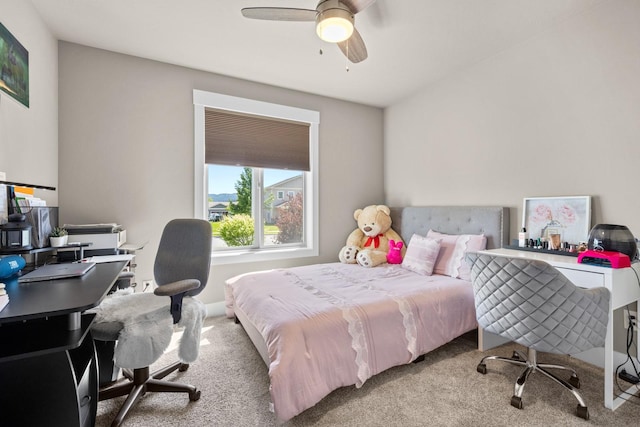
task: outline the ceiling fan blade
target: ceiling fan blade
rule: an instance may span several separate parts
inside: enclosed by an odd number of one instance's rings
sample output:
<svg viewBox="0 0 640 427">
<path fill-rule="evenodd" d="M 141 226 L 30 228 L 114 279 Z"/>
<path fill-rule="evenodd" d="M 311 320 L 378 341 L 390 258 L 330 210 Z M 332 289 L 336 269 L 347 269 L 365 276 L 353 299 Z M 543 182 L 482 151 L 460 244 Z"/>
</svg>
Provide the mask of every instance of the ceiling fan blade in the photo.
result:
<svg viewBox="0 0 640 427">
<path fill-rule="evenodd" d="M 340 49 L 347 58 L 353 63 L 357 63 L 365 60 L 368 56 L 367 50 L 364 42 L 361 36 L 358 31 L 354 27 L 354 32 L 350 38 L 342 42 L 337 43 Z"/>
<path fill-rule="evenodd" d="M 350 9 L 353 14 L 360 12 L 368 7 L 376 1 L 377 0 L 339 0 Z"/>
<path fill-rule="evenodd" d="M 315 21 L 317 14 L 315 10 L 306 9 L 267 7 L 251 7 L 241 9 L 242 14 L 245 18 L 267 20 L 286 21 Z"/>
</svg>

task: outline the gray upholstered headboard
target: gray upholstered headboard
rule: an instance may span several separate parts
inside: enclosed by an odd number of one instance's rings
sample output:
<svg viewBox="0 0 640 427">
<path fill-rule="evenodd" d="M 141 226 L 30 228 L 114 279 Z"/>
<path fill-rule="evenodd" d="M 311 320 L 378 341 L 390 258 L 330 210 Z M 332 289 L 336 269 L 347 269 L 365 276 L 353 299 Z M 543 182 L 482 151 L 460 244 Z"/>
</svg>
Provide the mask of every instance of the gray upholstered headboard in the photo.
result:
<svg viewBox="0 0 640 427">
<path fill-rule="evenodd" d="M 509 243 L 510 222 L 509 217 L 509 209 L 505 207 L 485 206 L 426 206 L 424 207 L 411 207 L 391 208 L 392 228 L 398 232 L 407 245 L 413 233 L 425 236 L 430 229 L 447 234 L 485 234 L 487 238 L 487 249 L 499 248 Z"/>
</svg>

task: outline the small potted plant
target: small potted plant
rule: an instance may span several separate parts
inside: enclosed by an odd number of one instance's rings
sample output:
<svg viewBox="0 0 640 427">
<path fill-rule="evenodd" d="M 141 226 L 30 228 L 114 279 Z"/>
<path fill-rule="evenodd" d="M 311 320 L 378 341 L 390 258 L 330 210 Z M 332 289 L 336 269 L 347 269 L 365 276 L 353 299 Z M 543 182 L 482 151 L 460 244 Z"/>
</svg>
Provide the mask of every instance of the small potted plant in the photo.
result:
<svg viewBox="0 0 640 427">
<path fill-rule="evenodd" d="M 50 235 L 50 243 L 51 247 L 61 247 L 66 245 L 68 240 L 68 233 L 66 229 L 59 227 L 55 227 L 52 231 Z"/>
</svg>

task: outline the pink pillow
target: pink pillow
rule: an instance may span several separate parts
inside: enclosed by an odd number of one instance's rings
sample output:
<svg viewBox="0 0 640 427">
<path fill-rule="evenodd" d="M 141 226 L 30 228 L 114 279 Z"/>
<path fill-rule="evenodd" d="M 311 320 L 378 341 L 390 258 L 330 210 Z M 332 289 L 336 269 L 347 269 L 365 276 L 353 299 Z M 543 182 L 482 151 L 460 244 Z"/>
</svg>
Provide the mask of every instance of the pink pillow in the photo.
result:
<svg viewBox="0 0 640 427">
<path fill-rule="evenodd" d="M 426 237 L 434 239 L 439 239 L 441 248 L 433 272 L 436 274 L 448 275 L 448 276 L 465 280 L 471 280 L 470 275 L 470 268 L 465 261 L 464 258 L 467 252 L 477 252 L 486 248 L 487 240 L 485 234 L 477 235 L 453 235 L 443 234 L 429 229 Z"/>
<path fill-rule="evenodd" d="M 415 234 L 413 234 L 407 247 L 406 253 L 401 265 L 407 269 L 423 275 L 431 275 L 440 249 L 440 244 L 438 240 L 429 238 Z"/>
</svg>

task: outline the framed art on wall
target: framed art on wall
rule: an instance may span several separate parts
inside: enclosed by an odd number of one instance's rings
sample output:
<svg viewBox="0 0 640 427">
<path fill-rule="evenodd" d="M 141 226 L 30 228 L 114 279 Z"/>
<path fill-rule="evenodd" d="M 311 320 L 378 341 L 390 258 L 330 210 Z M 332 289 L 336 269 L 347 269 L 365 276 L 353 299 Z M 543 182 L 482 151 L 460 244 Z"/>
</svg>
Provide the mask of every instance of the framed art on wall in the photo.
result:
<svg viewBox="0 0 640 427">
<path fill-rule="evenodd" d="M 570 196 L 568 197 L 546 197 L 524 198 L 523 207 L 523 226 L 527 231 L 530 238 L 535 239 L 539 238 L 548 240 L 553 235 L 560 235 L 561 241 L 576 244 L 587 241 L 591 226 L 591 196 Z"/>
<path fill-rule="evenodd" d="M 29 59 L 28 52 L 16 38 L 0 22 L 0 89 L 14 98 L 27 107 L 29 107 Z"/>
</svg>

